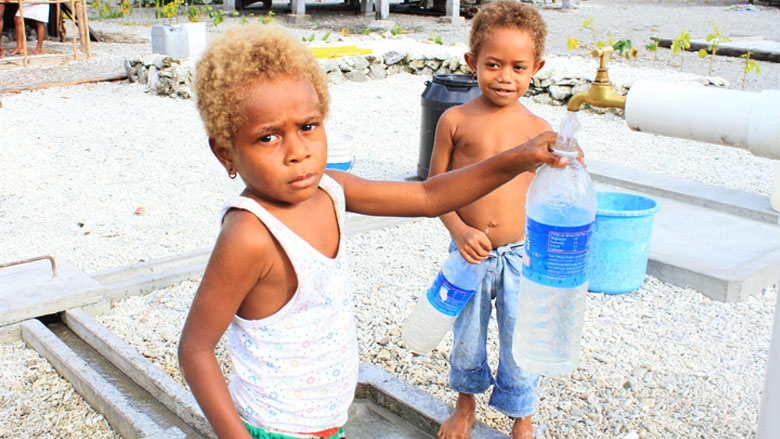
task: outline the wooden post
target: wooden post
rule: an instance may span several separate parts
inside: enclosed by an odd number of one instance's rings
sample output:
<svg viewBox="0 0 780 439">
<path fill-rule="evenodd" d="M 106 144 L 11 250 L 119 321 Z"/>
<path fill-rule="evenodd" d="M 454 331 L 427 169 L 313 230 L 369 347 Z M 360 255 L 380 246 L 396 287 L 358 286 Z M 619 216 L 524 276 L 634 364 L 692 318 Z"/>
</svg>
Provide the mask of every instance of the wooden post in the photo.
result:
<svg viewBox="0 0 780 439">
<path fill-rule="evenodd" d="M 74 0 L 70 0 L 71 16 L 71 20 L 73 31 L 72 39 L 73 49 L 73 56 L 74 62 L 78 60 L 77 38 L 78 32 L 75 17 L 75 11 Z"/>
<path fill-rule="evenodd" d="M 73 12 L 75 15 L 77 23 L 79 30 L 79 37 L 80 41 L 81 51 L 87 53 L 86 44 L 84 39 L 88 32 L 84 27 L 83 10 L 78 3 L 82 0 L 75 0 L 74 6 L 75 8 Z"/>
<path fill-rule="evenodd" d="M 28 56 L 27 51 L 26 38 L 27 38 L 25 29 L 24 20 L 23 5 L 22 0 L 17 0 L 18 4 L 20 19 L 22 41 L 23 57 L 23 66 L 26 67 L 28 66 Z"/>
<path fill-rule="evenodd" d="M 756 439 L 769 439 L 776 438 L 780 428 L 780 385 L 780 281 L 778 281 L 778 295 L 776 301 L 773 329 L 770 340 L 769 353 L 766 369 L 764 388 L 759 409 L 758 422 L 756 433 Z"/>
<path fill-rule="evenodd" d="M 83 24 L 85 39 L 86 50 L 87 58 L 91 58 L 90 35 L 88 24 L 88 20 L 86 6 L 86 0 L 80 0 L 83 14 Z"/>
</svg>

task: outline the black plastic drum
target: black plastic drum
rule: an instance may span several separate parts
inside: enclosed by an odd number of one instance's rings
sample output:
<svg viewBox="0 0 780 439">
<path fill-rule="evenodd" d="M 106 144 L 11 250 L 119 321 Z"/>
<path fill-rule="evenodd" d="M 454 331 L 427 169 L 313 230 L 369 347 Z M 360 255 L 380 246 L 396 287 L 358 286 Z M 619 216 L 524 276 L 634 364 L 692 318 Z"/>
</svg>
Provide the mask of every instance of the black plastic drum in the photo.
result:
<svg viewBox="0 0 780 439">
<path fill-rule="evenodd" d="M 419 156 L 417 168 L 417 176 L 424 180 L 428 177 L 430 163 L 437 124 L 440 117 L 448 108 L 465 103 L 481 94 L 477 81 L 469 75 L 455 74 L 435 74 L 431 81 L 426 81 L 426 88 L 422 94 L 421 103 L 422 107 L 421 116 Z"/>
</svg>

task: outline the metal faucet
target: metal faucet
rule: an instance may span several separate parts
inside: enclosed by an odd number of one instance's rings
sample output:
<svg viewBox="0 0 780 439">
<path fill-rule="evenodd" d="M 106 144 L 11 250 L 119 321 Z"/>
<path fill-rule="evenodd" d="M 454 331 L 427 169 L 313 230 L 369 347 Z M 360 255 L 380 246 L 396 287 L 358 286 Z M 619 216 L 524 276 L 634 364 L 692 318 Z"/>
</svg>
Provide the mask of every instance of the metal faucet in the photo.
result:
<svg viewBox="0 0 780 439">
<path fill-rule="evenodd" d="M 600 58 L 600 65 L 597 71 L 595 79 L 588 90 L 578 93 L 570 98 L 567 105 L 568 111 L 574 112 L 579 111 L 581 105 L 584 101 L 592 106 L 606 108 L 610 107 L 621 108 L 625 108 L 626 97 L 618 95 L 613 91 L 612 84 L 609 79 L 606 65 L 606 56 L 614 51 L 613 46 L 605 46 L 602 48 L 596 49 L 591 52 L 592 56 Z"/>
</svg>

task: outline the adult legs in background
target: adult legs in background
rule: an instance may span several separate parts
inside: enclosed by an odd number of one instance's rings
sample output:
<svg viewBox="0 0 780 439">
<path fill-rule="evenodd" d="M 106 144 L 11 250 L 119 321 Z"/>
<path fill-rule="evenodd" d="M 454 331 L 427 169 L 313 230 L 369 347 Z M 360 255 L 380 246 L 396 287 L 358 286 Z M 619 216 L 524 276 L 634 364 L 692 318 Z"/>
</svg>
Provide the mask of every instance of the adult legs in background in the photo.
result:
<svg viewBox="0 0 780 439">
<path fill-rule="evenodd" d="M 5 51 L 2 47 L 2 31 L 4 24 L 3 18 L 5 9 L 5 4 L 1 2 L 0 3 L 0 58 L 4 57 Z"/>
<path fill-rule="evenodd" d="M 9 54 L 14 55 L 22 53 L 23 49 L 23 43 L 22 32 L 24 24 L 20 16 L 15 16 L 14 19 L 16 46 Z"/>
<path fill-rule="evenodd" d="M 32 53 L 32 55 L 39 55 L 43 54 L 43 42 L 45 35 L 45 28 L 44 23 L 39 21 L 35 21 L 36 25 L 37 40 L 37 44 L 36 48 Z"/>
</svg>

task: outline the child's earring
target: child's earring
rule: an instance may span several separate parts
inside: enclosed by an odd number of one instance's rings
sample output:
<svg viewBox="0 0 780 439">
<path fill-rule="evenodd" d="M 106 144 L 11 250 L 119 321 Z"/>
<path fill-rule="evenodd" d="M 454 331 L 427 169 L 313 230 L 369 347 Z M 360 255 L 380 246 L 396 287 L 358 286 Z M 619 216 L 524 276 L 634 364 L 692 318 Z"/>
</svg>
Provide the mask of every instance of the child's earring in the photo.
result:
<svg viewBox="0 0 780 439">
<path fill-rule="evenodd" d="M 229 178 L 234 179 L 236 178 L 237 174 L 235 170 L 231 168 L 230 170 L 229 168 Z"/>
<path fill-rule="evenodd" d="M 472 73 L 471 77 L 473 81 L 474 80 L 477 80 L 477 75 L 476 73 Z"/>
</svg>

